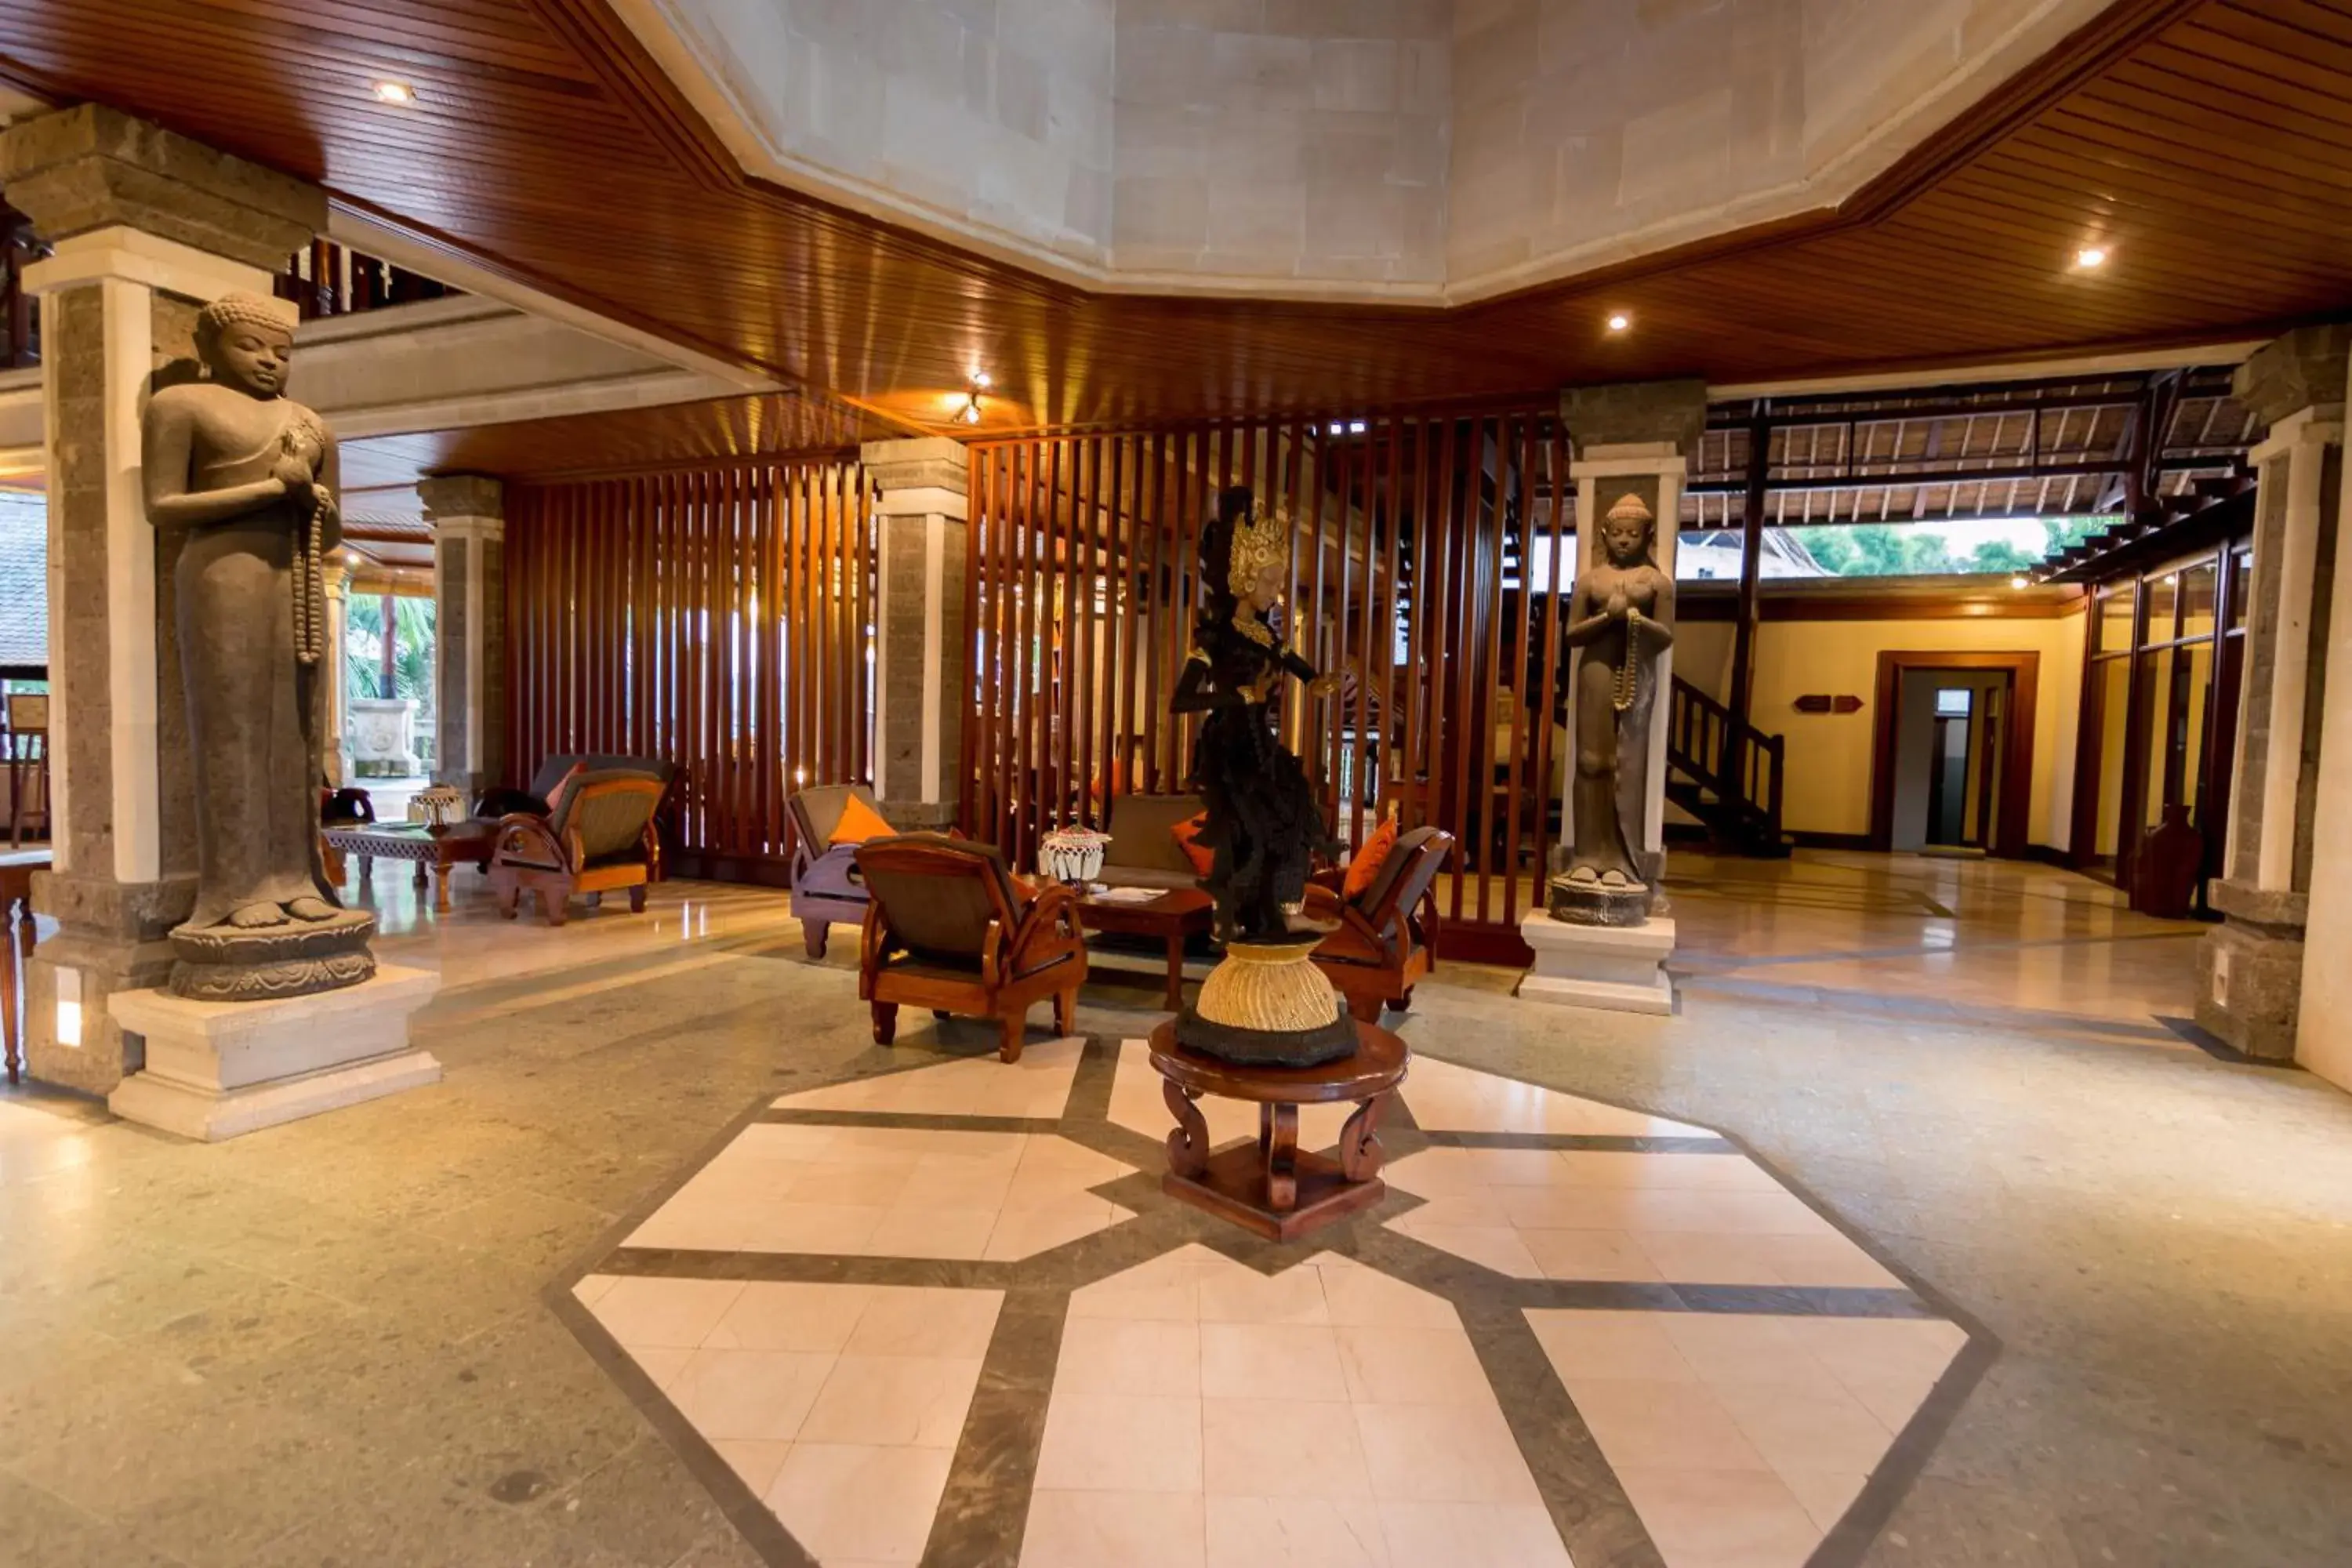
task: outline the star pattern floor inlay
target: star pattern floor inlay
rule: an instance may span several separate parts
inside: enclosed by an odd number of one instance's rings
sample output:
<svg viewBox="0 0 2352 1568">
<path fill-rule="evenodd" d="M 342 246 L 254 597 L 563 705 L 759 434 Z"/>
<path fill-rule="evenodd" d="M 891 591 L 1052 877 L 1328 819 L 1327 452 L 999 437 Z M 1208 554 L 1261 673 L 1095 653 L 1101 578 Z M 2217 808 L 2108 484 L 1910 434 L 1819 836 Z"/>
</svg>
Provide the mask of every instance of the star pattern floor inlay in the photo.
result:
<svg viewBox="0 0 2352 1568">
<path fill-rule="evenodd" d="M 981 1058 L 940 1060 L 764 1100 L 557 1296 L 559 1309 L 772 1563 L 843 1568 L 929 1563 L 1355 1566 L 1824 1568 L 1857 1561 L 1992 1351 L 1946 1308 L 1921 1296 L 1721 1133 L 1417 1055 L 1384 1141 L 1390 1192 L 1378 1205 L 1295 1245 L 1265 1243 L 1160 1193 L 1168 1117 L 1140 1041 L 1066 1039 L 1032 1047 L 1016 1067 Z M 1255 1135 L 1252 1107 L 1204 1102 L 1218 1143 Z M 1308 1108 L 1300 1146 L 1329 1145 L 1347 1108 Z"/>
</svg>

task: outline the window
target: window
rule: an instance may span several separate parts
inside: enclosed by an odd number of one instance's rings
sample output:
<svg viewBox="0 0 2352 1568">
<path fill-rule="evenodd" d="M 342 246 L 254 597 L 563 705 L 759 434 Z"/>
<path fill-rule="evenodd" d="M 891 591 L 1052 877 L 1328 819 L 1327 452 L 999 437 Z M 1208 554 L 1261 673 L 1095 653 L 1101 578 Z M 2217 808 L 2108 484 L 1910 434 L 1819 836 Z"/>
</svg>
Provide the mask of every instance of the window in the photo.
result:
<svg viewBox="0 0 2352 1568">
<path fill-rule="evenodd" d="M 1972 710 L 1973 691 L 1967 688 L 1938 689 L 1936 694 L 1935 711 L 1937 717 L 1953 718 L 1968 718 Z"/>
</svg>

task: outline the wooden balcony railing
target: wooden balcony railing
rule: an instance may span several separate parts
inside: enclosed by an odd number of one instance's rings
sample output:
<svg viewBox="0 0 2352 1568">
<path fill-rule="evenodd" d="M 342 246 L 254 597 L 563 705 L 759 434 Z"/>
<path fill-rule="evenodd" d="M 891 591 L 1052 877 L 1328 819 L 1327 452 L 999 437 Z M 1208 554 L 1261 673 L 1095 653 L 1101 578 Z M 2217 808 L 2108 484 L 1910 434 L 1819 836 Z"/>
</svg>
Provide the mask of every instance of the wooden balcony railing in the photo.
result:
<svg viewBox="0 0 2352 1568">
<path fill-rule="evenodd" d="M 22 286 L 23 270 L 47 252 L 35 237 L 27 218 L 0 205 L 0 369 L 20 369 L 39 363 L 39 311 L 37 300 Z"/>
<path fill-rule="evenodd" d="M 277 279 L 277 294 L 296 303 L 303 320 L 352 314 L 394 305 L 439 298 L 457 292 L 442 283 L 324 240 L 318 240 L 306 249 L 296 253 Z"/>
</svg>

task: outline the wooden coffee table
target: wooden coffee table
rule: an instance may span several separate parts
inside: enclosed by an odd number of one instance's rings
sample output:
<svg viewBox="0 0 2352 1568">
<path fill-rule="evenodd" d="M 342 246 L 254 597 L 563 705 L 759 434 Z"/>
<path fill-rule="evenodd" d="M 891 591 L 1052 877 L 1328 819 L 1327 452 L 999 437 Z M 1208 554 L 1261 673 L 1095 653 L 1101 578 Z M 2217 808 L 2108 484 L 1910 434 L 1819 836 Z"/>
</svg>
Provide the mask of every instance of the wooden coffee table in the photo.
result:
<svg viewBox="0 0 2352 1568">
<path fill-rule="evenodd" d="M 1371 1024 L 1356 1022 L 1359 1048 L 1350 1058 L 1307 1068 L 1259 1068 L 1229 1063 L 1177 1047 L 1172 1019 L 1150 1037 L 1150 1061 L 1164 1079 L 1163 1099 L 1180 1124 L 1167 1138 L 1171 1169 L 1163 1180 L 1164 1191 L 1270 1239 L 1287 1242 L 1380 1200 L 1386 1189 L 1377 1176 L 1382 1155 L 1376 1133 L 1378 1120 L 1408 1072 L 1410 1053 L 1402 1038 Z M 1261 1105 L 1259 1140 L 1211 1154 L 1205 1119 L 1194 1102 L 1205 1093 L 1252 1101 Z M 1297 1150 L 1299 1104 L 1359 1101 L 1342 1131 L 1336 1159 Z"/>
<path fill-rule="evenodd" d="M 1165 1004 L 1171 1010 L 1182 1007 L 1183 961 L 1189 939 L 1210 932 L 1213 922 L 1213 902 L 1206 893 L 1194 889 L 1170 890 L 1148 900 L 1128 901 L 1108 900 L 1097 896 L 1081 899 L 1076 909 L 1084 929 L 1102 933 L 1156 938 L 1164 941 L 1167 964 Z"/>
<path fill-rule="evenodd" d="M 360 823 L 323 827 L 322 837 L 329 847 L 358 858 L 358 877 L 362 885 L 371 879 L 373 859 L 388 859 L 415 863 L 415 883 L 423 888 L 430 871 L 435 886 L 434 908 L 444 914 L 451 910 L 448 884 L 451 868 L 458 863 L 483 863 L 490 858 L 495 843 L 497 824 L 485 819 L 471 819 L 440 828 L 412 823 Z"/>
</svg>

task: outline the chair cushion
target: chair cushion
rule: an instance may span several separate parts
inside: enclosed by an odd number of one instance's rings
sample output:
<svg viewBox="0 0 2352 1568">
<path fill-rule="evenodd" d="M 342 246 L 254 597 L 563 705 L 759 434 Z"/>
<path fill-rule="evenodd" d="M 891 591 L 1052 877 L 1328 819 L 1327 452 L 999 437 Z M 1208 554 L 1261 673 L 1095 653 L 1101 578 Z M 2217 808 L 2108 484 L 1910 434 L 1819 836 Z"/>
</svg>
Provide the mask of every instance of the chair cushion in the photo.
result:
<svg viewBox="0 0 2352 1568">
<path fill-rule="evenodd" d="M 656 790 L 599 791 L 593 786 L 614 781 L 651 781 L 651 776 L 631 769 L 583 773 L 570 784 L 564 799 L 558 801 L 549 822 L 560 838 L 567 828 L 579 833 L 583 866 L 632 856 L 640 847 L 643 832 L 660 799 Z"/>
<path fill-rule="evenodd" d="M 529 793 L 551 802 L 554 785 L 575 766 L 583 766 L 590 772 L 624 771 L 651 774 L 666 786 L 675 779 L 676 765 L 660 758 L 614 753 L 558 753 L 544 757 L 532 779 Z"/>
<path fill-rule="evenodd" d="M 845 798 L 835 822 L 825 839 L 829 845 L 856 844 L 892 834 L 896 831 L 871 805 L 853 793 Z"/>
<path fill-rule="evenodd" d="M 1370 889 L 1395 847 L 1398 837 L 1395 819 L 1391 816 L 1383 819 L 1349 860 L 1342 886 L 1342 896 L 1349 901 L 1358 900 Z"/>
<path fill-rule="evenodd" d="M 1206 812 L 1172 825 L 1169 831 L 1172 841 L 1179 848 L 1197 876 L 1205 877 L 1211 874 L 1214 864 L 1214 850 L 1200 841 L 1208 826 Z"/>
<path fill-rule="evenodd" d="M 988 926 L 998 911 L 989 889 L 992 879 L 1007 907 L 1018 910 L 1024 901 L 994 847 L 925 834 L 872 840 L 858 852 L 858 864 L 872 899 L 879 902 L 894 936 L 912 952 L 928 961 L 950 963 L 977 957 L 983 952 Z M 877 846 L 919 842 L 952 852 L 934 868 L 918 871 L 889 864 L 889 857 L 875 855 Z"/>
<path fill-rule="evenodd" d="M 1169 834 L 1175 824 L 1202 813 L 1203 801 L 1195 794 L 1120 795 L 1111 803 L 1108 825 L 1110 842 L 1106 846 L 1105 859 L 1108 864 L 1150 868 L 1188 876 L 1199 874 Z"/>
</svg>

